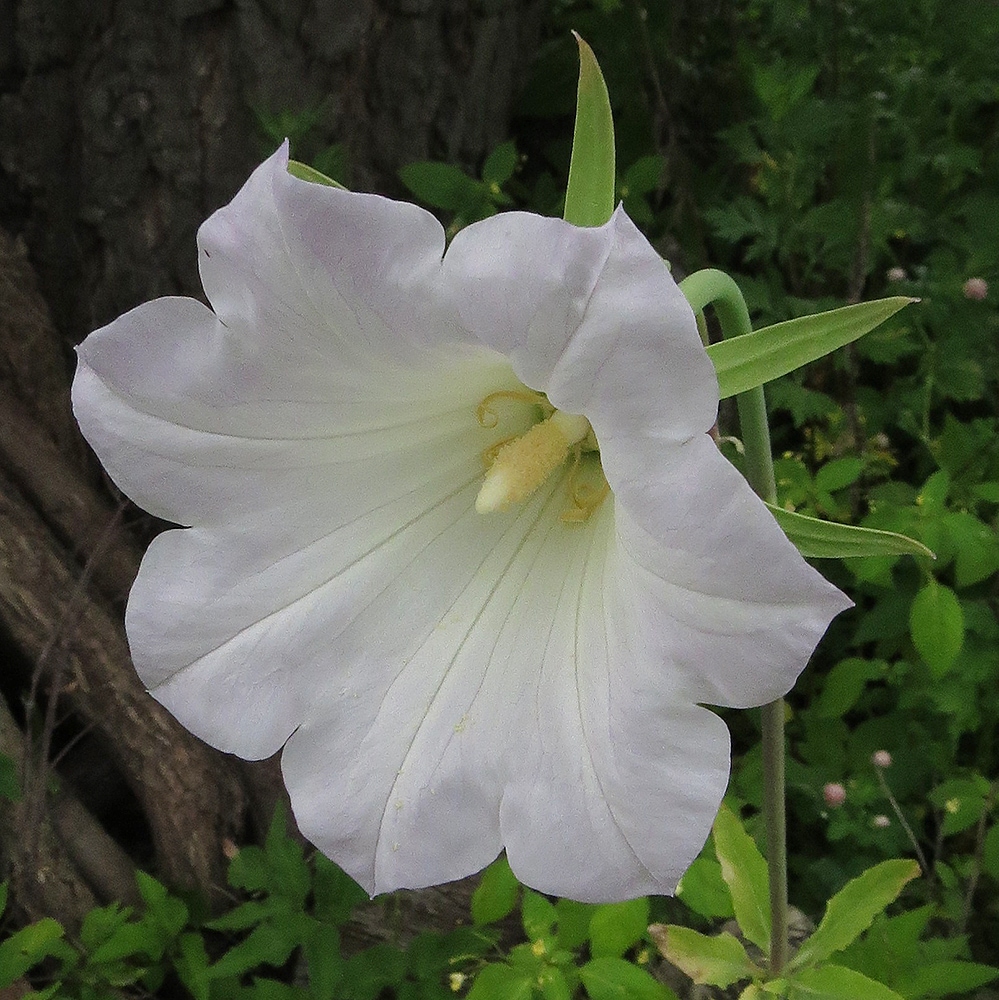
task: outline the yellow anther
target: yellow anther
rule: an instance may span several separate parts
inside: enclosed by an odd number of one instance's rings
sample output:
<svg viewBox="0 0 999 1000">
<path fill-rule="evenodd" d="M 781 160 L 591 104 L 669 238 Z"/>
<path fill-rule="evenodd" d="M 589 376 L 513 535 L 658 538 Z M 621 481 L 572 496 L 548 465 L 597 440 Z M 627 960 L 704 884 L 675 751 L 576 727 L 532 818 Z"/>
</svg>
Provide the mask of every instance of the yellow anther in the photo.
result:
<svg viewBox="0 0 999 1000">
<path fill-rule="evenodd" d="M 591 429 L 586 417 L 556 411 L 550 417 L 530 428 L 529 432 L 506 443 L 499 449 L 476 499 L 476 510 L 480 513 L 500 511 L 529 498 L 567 458 L 571 450 L 590 434 Z"/>
</svg>

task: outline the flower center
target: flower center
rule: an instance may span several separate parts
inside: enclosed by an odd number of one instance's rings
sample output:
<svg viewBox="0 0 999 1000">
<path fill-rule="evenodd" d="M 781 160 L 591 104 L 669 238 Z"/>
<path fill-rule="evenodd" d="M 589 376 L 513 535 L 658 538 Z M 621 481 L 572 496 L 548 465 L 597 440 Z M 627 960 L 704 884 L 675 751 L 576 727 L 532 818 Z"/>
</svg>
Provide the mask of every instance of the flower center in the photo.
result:
<svg viewBox="0 0 999 1000">
<path fill-rule="evenodd" d="M 482 456 L 488 471 L 475 503 L 477 513 L 501 512 L 530 498 L 545 481 L 573 455 L 573 462 L 568 479 L 569 505 L 560 518 L 568 523 L 585 521 L 597 509 L 609 490 L 600 465 L 595 437 L 587 417 L 556 410 L 542 394 L 526 391 L 497 393 L 483 400 L 478 409 L 478 420 L 484 426 L 496 426 L 498 418 L 491 405 L 499 396 L 539 407 L 546 416 L 525 433 L 502 441 L 485 451 Z"/>
</svg>

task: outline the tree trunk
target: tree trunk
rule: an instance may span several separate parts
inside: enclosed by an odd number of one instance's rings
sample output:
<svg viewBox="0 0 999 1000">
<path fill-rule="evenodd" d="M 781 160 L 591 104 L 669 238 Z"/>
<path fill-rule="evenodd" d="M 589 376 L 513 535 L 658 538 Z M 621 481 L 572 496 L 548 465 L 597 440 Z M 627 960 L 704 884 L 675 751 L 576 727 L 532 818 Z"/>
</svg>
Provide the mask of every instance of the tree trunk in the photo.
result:
<svg viewBox="0 0 999 1000">
<path fill-rule="evenodd" d="M 151 525 L 112 495 L 77 433 L 68 406 L 72 343 L 141 301 L 165 294 L 201 295 L 194 248 L 197 226 L 229 199 L 285 132 L 302 160 L 334 147 L 344 153 L 352 188 L 398 193 L 397 168 L 416 159 L 444 159 L 473 168 L 507 134 L 511 104 L 538 39 L 543 0 L 0 0 L 0 663 L 0 687 L 13 713 L 0 712 L 0 752 L 21 755 L 27 801 L 0 815 L 0 862 L 26 886 L 32 871 L 62 865 L 63 896 L 38 897 L 23 889 L 22 910 L 35 915 L 56 898 L 74 901 L 61 916 L 74 925 L 92 899 L 106 899 L 130 862 L 149 866 L 170 882 L 211 891 L 223 884 L 226 841 L 260 828 L 280 792 L 273 766 L 244 766 L 194 741 L 144 693 L 128 662 L 120 611 Z M 44 776 L 55 753 L 66 787 L 56 803 Z M 126 787 L 140 837 L 116 820 Z M 114 858 L 114 878 L 94 879 L 93 852 Z M 435 897 L 426 907 L 414 900 L 414 913 L 434 912 L 439 927 L 454 921 Z"/>
</svg>

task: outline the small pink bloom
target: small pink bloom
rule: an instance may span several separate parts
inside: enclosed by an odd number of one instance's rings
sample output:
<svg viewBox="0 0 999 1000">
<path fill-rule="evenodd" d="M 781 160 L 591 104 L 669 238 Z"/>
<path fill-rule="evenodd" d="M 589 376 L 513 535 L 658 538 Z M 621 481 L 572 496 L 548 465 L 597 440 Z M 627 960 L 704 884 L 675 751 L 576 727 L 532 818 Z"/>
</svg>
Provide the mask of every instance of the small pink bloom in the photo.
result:
<svg viewBox="0 0 999 1000">
<path fill-rule="evenodd" d="M 980 277 L 973 277 L 966 280 L 963 286 L 963 293 L 964 297 L 970 300 L 981 301 L 987 297 L 989 287 L 987 281 Z"/>
<path fill-rule="evenodd" d="M 842 806 L 846 799 L 847 795 L 845 787 L 840 783 L 827 783 L 823 789 L 823 797 L 827 806 L 834 809 Z"/>
<path fill-rule="evenodd" d="M 905 281 L 908 277 L 907 273 L 904 268 L 896 266 L 888 270 L 887 275 L 888 281 L 894 283 Z"/>
<path fill-rule="evenodd" d="M 883 829 L 888 828 L 891 824 L 889 817 L 883 814 L 879 814 L 874 817 L 872 821 L 872 826 L 877 829 Z"/>
<path fill-rule="evenodd" d="M 872 756 L 872 763 L 877 767 L 883 769 L 890 767 L 892 764 L 892 758 L 890 753 L 885 750 L 877 750 Z"/>
</svg>

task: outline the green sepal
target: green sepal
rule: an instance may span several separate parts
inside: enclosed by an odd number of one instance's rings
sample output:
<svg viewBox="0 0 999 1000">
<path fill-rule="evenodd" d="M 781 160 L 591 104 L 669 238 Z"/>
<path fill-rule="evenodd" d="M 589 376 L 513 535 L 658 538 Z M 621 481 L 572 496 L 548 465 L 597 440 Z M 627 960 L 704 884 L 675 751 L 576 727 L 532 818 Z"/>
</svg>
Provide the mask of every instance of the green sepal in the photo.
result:
<svg viewBox="0 0 999 1000">
<path fill-rule="evenodd" d="M 724 399 L 754 388 L 788 373 L 853 341 L 872 330 L 906 305 L 919 300 L 897 296 L 848 306 L 783 322 L 710 345 L 707 350 L 716 370 L 719 382 L 720 398 Z"/>
<path fill-rule="evenodd" d="M 919 863 L 910 859 L 894 859 L 877 864 L 850 881 L 828 901 L 825 913 L 816 930 L 802 944 L 789 965 L 789 969 L 800 969 L 820 962 L 851 944 L 898 896 L 906 884 L 920 874 Z"/>
<path fill-rule="evenodd" d="M 607 87 L 593 51 L 580 36 L 576 34 L 580 57 L 580 68 L 573 142 L 565 201 L 564 220 L 578 226 L 601 226 L 609 220 L 614 212 L 616 187 L 614 127 Z"/>
<path fill-rule="evenodd" d="M 294 160 L 289 160 L 287 168 L 289 174 L 299 179 L 306 181 L 336 188 L 342 190 L 348 190 L 343 185 L 305 163 Z"/>
<path fill-rule="evenodd" d="M 813 558 L 855 558 L 859 557 L 913 555 L 935 558 L 934 553 L 919 541 L 899 533 L 827 521 L 787 510 L 768 502 L 767 506 L 782 529 L 804 557 Z"/>
</svg>

